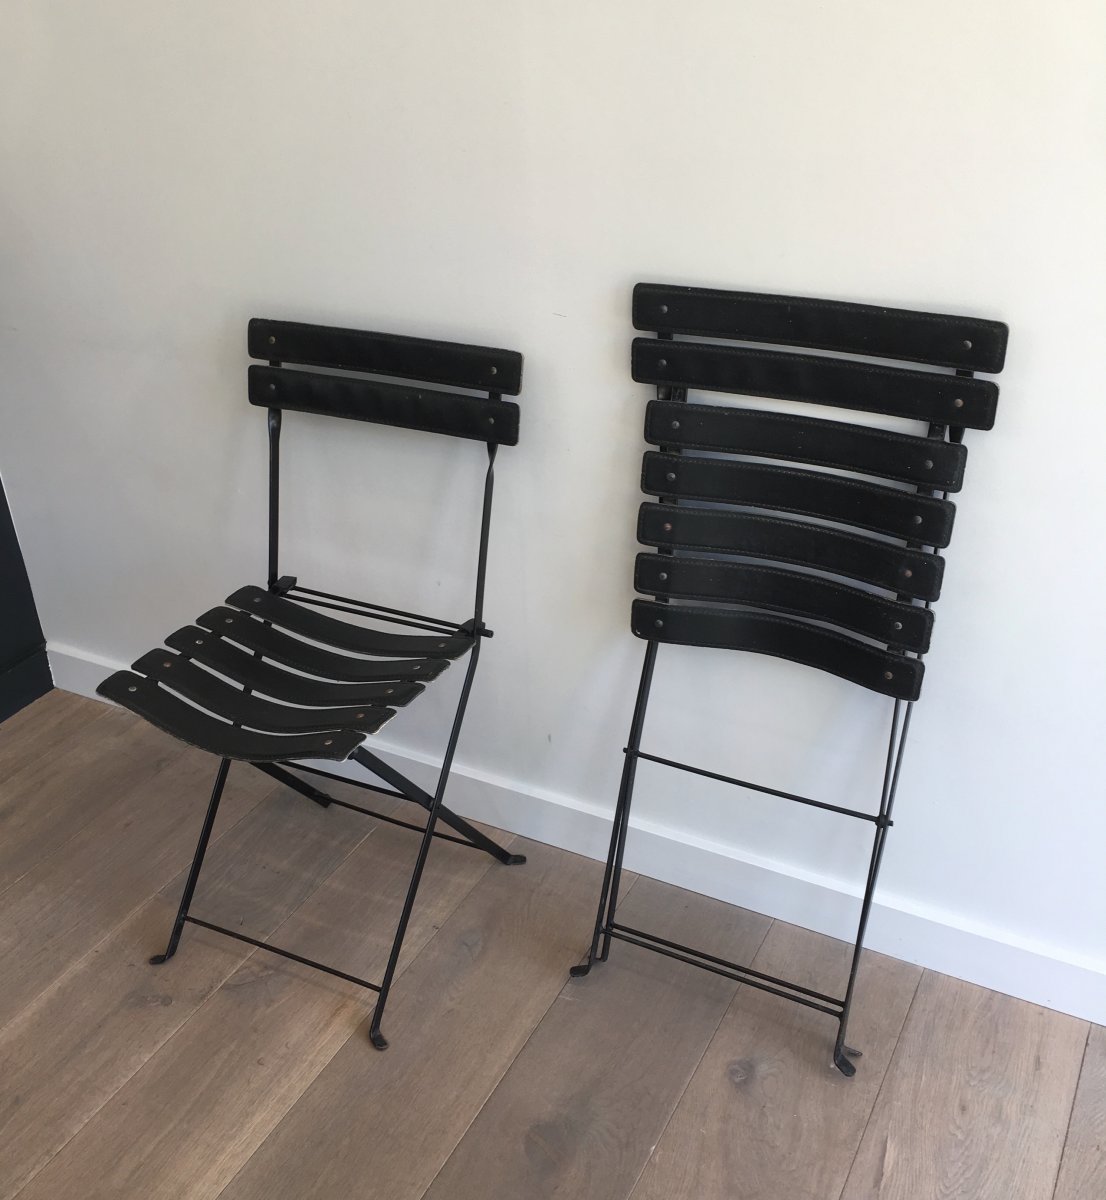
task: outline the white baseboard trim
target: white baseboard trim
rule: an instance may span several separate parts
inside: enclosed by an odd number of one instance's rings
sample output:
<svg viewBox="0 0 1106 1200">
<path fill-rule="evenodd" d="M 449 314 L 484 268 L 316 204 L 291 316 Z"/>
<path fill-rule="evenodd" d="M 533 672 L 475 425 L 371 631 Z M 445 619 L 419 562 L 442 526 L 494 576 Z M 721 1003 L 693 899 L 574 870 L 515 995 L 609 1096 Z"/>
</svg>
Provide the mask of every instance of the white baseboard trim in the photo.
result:
<svg viewBox="0 0 1106 1200">
<path fill-rule="evenodd" d="M 870 949 L 1083 1019 L 1106 1025 L 1106 963 L 1079 959 L 1045 943 L 1034 943 L 1009 931 L 970 922 L 952 913 L 883 891 L 877 894 L 865 943 Z M 653 878 L 838 938 L 854 937 L 859 890 L 834 878 L 815 875 L 791 864 L 760 858 L 731 845 L 710 841 L 653 822 L 633 820 L 626 855 L 626 868 Z M 460 762 L 455 764 L 447 803 L 463 816 L 600 861 L 606 856 L 612 810 L 496 777 Z M 63 644 L 47 647 L 56 687 L 91 697 L 105 675 L 123 666 Z M 433 781 L 433 764 L 424 756 L 376 738 L 372 748 L 425 787 Z M 343 765 L 315 764 L 342 774 Z M 352 778 L 365 778 L 358 768 L 349 769 Z"/>
</svg>

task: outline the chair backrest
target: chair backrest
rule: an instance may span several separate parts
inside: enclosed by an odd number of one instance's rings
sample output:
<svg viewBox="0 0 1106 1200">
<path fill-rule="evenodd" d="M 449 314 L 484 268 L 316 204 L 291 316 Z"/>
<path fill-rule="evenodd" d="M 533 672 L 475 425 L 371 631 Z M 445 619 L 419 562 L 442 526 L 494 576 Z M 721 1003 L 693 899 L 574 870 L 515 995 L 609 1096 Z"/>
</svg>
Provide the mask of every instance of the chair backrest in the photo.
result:
<svg viewBox="0 0 1106 1200">
<path fill-rule="evenodd" d="M 661 501 L 640 506 L 638 541 L 660 551 L 637 556 L 635 587 L 656 599 L 634 601 L 631 629 L 644 639 L 754 651 L 795 660 L 905 701 L 917 698 L 945 562 L 936 550 L 949 544 L 955 508 L 946 496 L 962 487 L 966 458 L 963 430 L 992 428 L 999 388 L 972 373 L 1001 371 L 1009 332 L 1000 322 L 839 302 L 642 283 L 633 290 L 633 326 L 659 335 L 632 342 L 632 377 L 659 390 L 647 409 L 644 438 L 659 449 L 645 453 L 641 488 Z M 925 433 L 905 434 L 863 424 L 726 404 L 688 403 L 688 389 L 785 400 L 919 421 Z M 910 362 L 945 371 L 858 361 L 858 356 Z M 819 352 L 765 349 L 758 342 Z"/>
<path fill-rule="evenodd" d="M 502 395 L 517 395 L 521 389 L 522 355 L 513 351 L 380 333 L 255 318 L 249 322 L 248 343 L 250 357 L 269 360 L 269 365 L 249 367 L 249 400 L 253 404 L 270 409 L 287 409 L 390 425 L 507 445 L 518 444 L 518 405 L 501 400 Z M 282 365 L 287 363 L 392 378 L 485 392 L 487 397 L 372 379 L 299 370 Z"/>
<path fill-rule="evenodd" d="M 253 317 L 248 325 L 248 350 L 251 357 L 269 360 L 266 366 L 251 365 L 248 374 L 249 402 L 267 409 L 270 450 L 269 477 L 269 588 L 281 592 L 296 581 L 278 576 L 279 509 L 279 447 L 282 411 L 289 410 L 407 428 L 485 442 L 488 450 L 478 568 L 477 613 L 481 605 L 495 453 L 499 445 L 517 445 L 519 428 L 519 405 L 501 398 L 521 391 L 522 355 L 516 351 L 381 333 Z M 459 393 L 442 388 L 466 389 Z"/>
</svg>

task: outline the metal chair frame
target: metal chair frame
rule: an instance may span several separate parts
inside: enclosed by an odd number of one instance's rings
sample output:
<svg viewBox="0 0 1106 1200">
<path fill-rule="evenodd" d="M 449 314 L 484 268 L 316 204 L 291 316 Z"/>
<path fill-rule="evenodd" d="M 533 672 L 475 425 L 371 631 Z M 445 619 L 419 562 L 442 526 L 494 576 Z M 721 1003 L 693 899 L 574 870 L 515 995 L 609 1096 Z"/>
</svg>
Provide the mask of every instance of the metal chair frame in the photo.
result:
<svg viewBox="0 0 1106 1200">
<path fill-rule="evenodd" d="M 891 601 L 901 619 L 913 614 L 925 623 L 913 650 L 888 637 L 874 677 L 859 658 L 844 670 L 758 643 L 754 634 L 699 641 L 675 631 L 660 636 L 656 630 L 675 623 L 661 615 L 670 599 L 663 586 L 682 552 L 678 532 L 667 540 L 643 536 L 644 517 L 638 535 L 659 554 L 640 556 L 636 589 L 656 595 L 655 601 L 634 603 L 633 631 L 647 642 L 628 739 L 592 940 L 585 962 L 571 969 L 572 977 L 586 976 L 595 963 L 608 960 L 612 940 L 623 941 L 751 986 L 833 1017 L 838 1022 L 832 1063 L 849 1078 L 861 1053 L 845 1043 L 860 960 L 893 811 L 905 746 L 922 674 L 922 653 L 928 646 L 928 615 L 942 576 L 938 545 L 900 537 L 899 574 L 909 580 L 914 562 L 932 567 L 934 583 L 926 595 L 919 584 Z M 873 839 L 844 995 L 836 997 L 660 937 L 617 920 L 617 908 L 637 767 L 641 760 L 851 818 L 873 825 Z M 893 389 L 895 369 L 863 367 L 851 359 L 798 359 L 784 353 L 672 340 L 678 334 L 908 360 L 951 368 L 954 380 L 973 380 L 977 369 L 997 373 L 1003 366 L 1008 329 L 1000 323 L 851 304 L 640 283 L 634 293 L 634 327 L 657 335 L 634 342 L 632 375 L 639 382 L 656 384 L 657 406 L 687 405 L 688 387 L 830 404 L 928 420 L 926 440 L 936 448 L 961 445 L 965 424 L 986 429 L 993 423 L 997 386 L 983 380 L 947 388 L 948 375 L 924 377 L 902 370 L 903 387 L 921 390 L 899 402 L 861 387 L 863 371 L 884 373 Z M 682 644 L 712 645 L 791 657 L 894 696 L 881 792 L 875 813 L 831 804 L 648 753 L 640 748 L 661 640 Z M 693 494 L 686 498 L 741 504 L 745 512 L 767 508 L 851 522 L 837 513 L 778 503 L 779 495 Z M 779 453 L 755 442 L 709 446 L 711 450 L 819 464 L 817 453 Z M 663 473 L 676 495 L 662 495 L 647 453 L 642 490 L 658 495 L 661 506 L 682 507 L 678 467 Z M 868 404 L 823 392 L 838 363 Z M 826 621 L 826 613 L 738 596 L 736 600 Z M 829 562 L 810 563 L 763 546 L 745 554 L 834 570 Z M 915 480 L 917 491 L 898 493 L 948 500 L 948 488 L 929 488 Z M 710 608 L 684 611 L 684 628 L 695 627 Z M 661 445 L 661 456 L 683 456 L 688 445 Z M 658 423 L 647 417 L 647 440 L 659 444 Z M 772 621 L 802 635 L 803 623 L 772 617 Z M 785 417 L 804 422 L 811 436 L 830 422 Z M 870 643 L 856 642 L 850 654 L 871 658 Z M 904 479 L 869 462 L 867 474 Z M 745 459 L 734 465 L 748 473 L 764 469 Z M 962 446 L 952 474 L 957 487 L 963 464 Z M 664 571 L 641 571 L 643 560 Z M 942 544 L 951 530 L 950 504 Z M 932 505 L 918 525 L 935 518 Z M 665 428 L 679 429 L 682 421 L 673 418 Z M 756 622 L 749 610 L 730 610 Z M 890 581 L 868 579 L 892 591 Z M 920 449 L 927 442 L 903 437 Z M 721 594 L 698 599 L 721 602 Z"/>
<path fill-rule="evenodd" d="M 232 608 L 214 610 L 198 620 L 201 628 L 181 630 L 166 640 L 180 655 L 166 659 L 166 651 L 154 651 L 102 683 L 99 691 L 180 737 L 209 749 L 216 738 L 223 752 L 166 951 L 150 957 L 150 964 L 162 964 L 175 955 L 186 923 L 196 925 L 345 980 L 377 994 L 368 1037 L 379 1051 L 387 1047 L 381 1023 L 432 841 L 436 838 L 484 851 L 506 866 L 524 863 L 526 856 L 509 852 L 443 803 L 484 639 L 494 635 L 484 622 L 484 599 L 497 446 L 517 442 L 517 407 L 501 399 L 520 390 L 522 359 L 515 352 L 255 318 L 248 329 L 251 356 L 268 359 L 268 367 L 250 367 L 250 402 L 268 409 L 268 590 L 243 589 L 227 599 Z M 472 616 L 460 623 L 301 586 L 295 576 L 280 575 L 280 443 L 284 408 L 419 429 L 484 441 L 487 447 Z M 239 759 L 323 807 L 338 806 L 420 833 L 419 844 L 382 980 L 371 981 L 191 914 L 191 906 L 233 758 Z M 278 730 L 290 747 L 286 758 L 273 736 L 248 732 L 234 705 L 256 691 L 248 682 L 228 701 L 226 689 L 216 695 L 226 724 L 213 725 L 205 715 L 182 710 L 169 689 L 194 698 L 182 685 L 182 669 L 190 670 L 192 643 L 205 645 L 204 654 L 227 652 L 227 637 L 254 639 L 289 615 L 283 608 L 271 622 L 269 597 L 427 632 L 452 650 L 468 641 L 468 661 L 433 792 L 428 792 L 361 744 L 365 732 L 374 732 L 394 713 L 378 698 L 352 700 L 352 707 L 318 709 L 322 719 L 312 725 L 310 708 L 287 709 L 312 736 L 292 737 L 293 727 Z M 428 814 L 424 826 L 328 794 L 302 775 L 336 781 L 417 804 Z M 286 368 L 287 362 L 444 383 L 467 389 L 465 395 Z M 403 681 L 425 666 L 430 679 L 449 663 L 422 657 L 372 677 L 399 680 L 387 692 L 417 694 L 422 685 Z M 296 760 L 350 758 L 378 781 L 356 780 Z M 256 660 L 280 663 L 283 646 L 262 644 L 252 652 Z M 309 663 L 316 677 L 343 666 L 337 655 Z M 485 377 L 498 376 L 484 398 L 472 394 Z M 202 703 L 212 682 L 192 672 Z M 217 659 L 199 664 L 223 672 Z M 261 710 L 279 724 L 281 711 Z M 304 619 L 294 615 L 293 631 L 310 637 L 296 626 Z M 233 635 L 219 628 L 237 621 Z M 384 635 L 421 644 L 428 640 Z M 318 696 L 296 704 L 322 703 Z"/>
</svg>

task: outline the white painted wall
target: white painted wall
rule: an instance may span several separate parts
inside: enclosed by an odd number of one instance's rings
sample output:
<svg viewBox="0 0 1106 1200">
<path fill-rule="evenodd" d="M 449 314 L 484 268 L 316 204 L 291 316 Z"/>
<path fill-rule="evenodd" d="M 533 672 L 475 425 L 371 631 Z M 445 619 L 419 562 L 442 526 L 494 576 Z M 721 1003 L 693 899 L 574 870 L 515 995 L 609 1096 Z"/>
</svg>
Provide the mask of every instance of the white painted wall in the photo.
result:
<svg viewBox="0 0 1106 1200">
<path fill-rule="evenodd" d="M 7 0 L 0 50 L 0 460 L 61 683 L 87 687 L 103 662 L 123 662 L 264 569 L 264 416 L 244 402 L 245 322 L 253 313 L 516 346 L 526 353 L 522 446 L 502 454 L 490 581 L 494 629 L 461 753 L 468 809 L 597 853 L 613 798 L 642 646 L 627 631 L 642 411 L 648 394 L 628 379 L 629 290 L 639 278 L 814 295 L 1003 318 L 1013 331 L 995 431 L 969 435 L 969 472 L 886 864 L 875 945 L 1106 1021 L 1106 806 L 1101 785 L 1104 405 L 1105 86 L 1101 63 L 1106 11 L 1096 0 L 729 4 L 720 0 L 312 1 Z M 289 415 L 286 427 L 289 569 L 326 588 L 463 613 L 482 448 Z M 874 795 L 888 706 L 880 698 L 785 662 L 687 649 L 664 651 L 648 747 L 846 804 Z M 822 928 L 845 928 L 833 900 L 863 865 L 863 842 L 852 824 L 655 770 L 641 771 L 639 866 Z M 386 731 L 396 750 L 415 757 L 432 750 L 456 680 Z"/>
</svg>

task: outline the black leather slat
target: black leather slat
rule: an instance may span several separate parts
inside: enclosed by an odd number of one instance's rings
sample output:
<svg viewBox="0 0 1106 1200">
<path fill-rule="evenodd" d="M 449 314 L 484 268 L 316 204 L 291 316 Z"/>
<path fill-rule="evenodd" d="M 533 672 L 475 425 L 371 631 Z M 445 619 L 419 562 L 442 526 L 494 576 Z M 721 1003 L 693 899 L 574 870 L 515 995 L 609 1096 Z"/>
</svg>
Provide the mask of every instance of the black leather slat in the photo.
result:
<svg viewBox="0 0 1106 1200">
<path fill-rule="evenodd" d="M 513 395 L 521 388 L 522 354 L 504 349 L 293 322 L 253 318 L 248 326 L 248 351 L 255 358 L 351 370 Z"/>
<path fill-rule="evenodd" d="M 905 700 L 917 700 L 924 671 L 923 662 L 879 649 L 846 636 L 789 618 L 731 610 L 681 606 L 637 599 L 633 604 L 631 622 L 633 633 L 642 638 L 669 643 L 732 649 L 772 655 L 823 670 L 877 692 Z"/>
<path fill-rule="evenodd" d="M 238 689 L 179 655 L 155 649 L 133 663 L 132 670 L 156 680 L 217 716 L 258 730 L 280 733 L 303 733 L 350 729 L 365 735 L 377 732 L 394 714 L 394 710 L 383 707 L 308 708 L 276 703 Z"/>
<path fill-rule="evenodd" d="M 254 586 L 240 588 L 228 598 L 226 603 L 282 628 L 333 648 L 358 654 L 457 659 L 472 649 L 473 639 L 466 636 L 439 636 L 395 634 L 367 628 L 327 616 Z"/>
<path fill-rule="evenodd" d="M 116 672 L 97 687 L 97 693 L 123 706 L 180 740 L 221 757 L 252 762 L 270 762 L 301 759 L 345 760 L 362 743 L 362 733 L 345 730 L 304 735 L 275 735 L 236 727 L 208 714 L 178 698 L 152 681 L 130 672 Z"/>
<path fill-rule="evenodd" d="M 808 298 L 639 283 L 633 293 L 633 325 L 641 330 L 790 345 L 996 373 L 1003 368 L 1008 334 L 1007 326 L 997 321 Z"/>
<path fill-rule="evenodd" d="M 449 663 L 444 660 L 392 661 L 355 658 L 325 650 L 280 632 L 232 608 L 218 606 L 199 617 L 196 623 L 202 627 L 287 666 L 327 679 L 345 682 L 375 682 L 389 679 L 410 680 L 420 682 L 437 674 Z"/>
<path fill-rule="evenodd" d="M 700 559 L 647 553 L 638 555 L 635 567 L 635 588 L 646 594 L 712 602 L 726 602 L 776 610 L 829 623 L 879 641 L 918 652 L 928 649 L 933 620 L 932 611 L 795 571 L 713 559 Z"/>
<path fill-rule="evenodd" d="M 332 706 L 379 705 L 399 707 L 407 704 L 424 690 L 422 683 L 404 682 L 372 682 L 356 684 L 333 683 L 309 678 L 286 671 L 197 626 L 186 626 L 172 633 L 166 640 L 167 645 L 244 686 L 290 704 L 327 707 Z M 410 667 L 409 663 L 379 663 L 381 669 Z M 438 674 L 449 665 L 440 661 L 434 674 Z M 388 678 L 399 679 L 394 669 Z"/>
<path fill-rule="evenodd" d="M 941 490 L 957 491 L 962 485 L 967 448 L 959 444 L 894 433 L 841 422 L 744 409 L 653 400 L 647 408 L 645 441 L 662 446 L 681 446 L 701 450 L 730 452 L 838 468 Z"/>
<path fill-rule="evenodd" d="M 953 502 L 895 488 L 813 471 L 732 460 L 647 452 L 643 459 L 642 490 L 660 496 L 736 504 L 792 512 L 845 523 L 924 545 L 942 547 L 949 545 L 955 512 Z"/>
<path fill-rule="evenodd" d="M 518 444 L 519 410 L 516 403 L 373 381 L 280 368 L 250 366 L 248 376 L 248 398 L 253 405 L 345 418 L 507 445 Z"/>
<path fill-rule="evenodd" d="M 635 338 L 632 349 L 632 375 L 637 382 L 807 402 L 915 419 L 924 422 L 983 429 L 993 428 L 998 395 L 997 385 L 990 381 L 947 374 L 881 366 L 827 357 L 759 350 L 741 347 Z"/>
<path fill-rule="evenodd" d="M 639 510 L 638 539 L 642 544 L 789 562 L 857 580 L 923 600 L 935 600 L 939 596 L 944 563 L 942 556 L 917 551 L 867 537 L 795 521 L 729 511 L 646 503 Z"/>
</svg>

